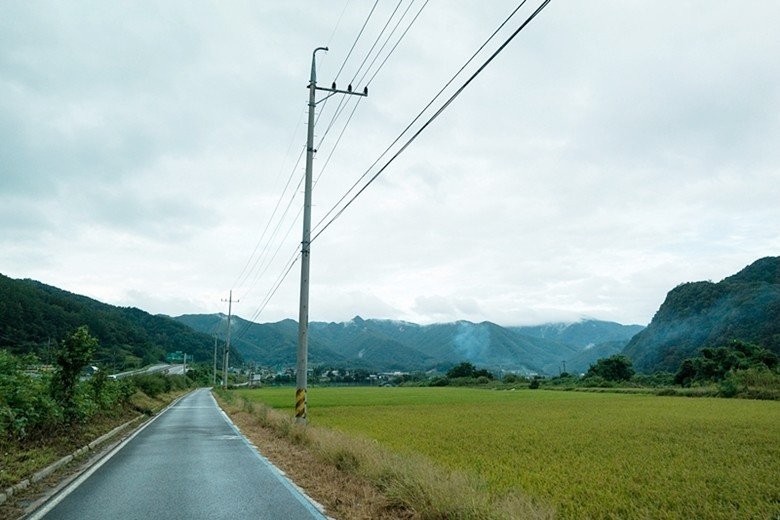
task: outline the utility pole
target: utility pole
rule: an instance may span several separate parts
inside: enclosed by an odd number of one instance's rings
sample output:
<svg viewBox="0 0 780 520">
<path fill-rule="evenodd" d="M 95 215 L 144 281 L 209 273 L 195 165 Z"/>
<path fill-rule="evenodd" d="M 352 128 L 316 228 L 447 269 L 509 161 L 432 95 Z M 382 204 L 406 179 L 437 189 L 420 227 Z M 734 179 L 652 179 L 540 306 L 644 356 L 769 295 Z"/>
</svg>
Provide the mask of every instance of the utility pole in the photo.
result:
<svg viewBox="0 0 780 520">
<path fill-rule="evenodd" d="M 183 358 L 183 373 L 186 377 L 186 365 L 187 355 L 188 354 L 184 353 Z"/>
<path fill-rule="evenodd" d="M 217 363 L 217 336 L 218 335 L 214 334 L 214 344 L 213 363 L 212 384 L 212 388 L 216 386 Z"/>
<path fill-rule="evenodd" d="M 227 388 L 228 380 L 229 353 L 231 333 L 232 304 L 233 303 L 232 296 L 232 290 L 230 290 L 228 301 L 223 299 L 221 301 L 229 303 L 229 308 L 227 326 L 226 344 L 224 356 L 223 373 L 223 380 L 222 384 L 223 388 Z M 237 304 L 240 300 L 236 300 Z"/>
<path fill-rule="evenodd" d="M 299 323 L 296 374 L 296 391 L 295 414 L 297 423 L 306 424 L 307 406 L 306 398 L 307 386 L 308 339 L 309 288 L 310 258 L 311 211 L 312 199 L 312 174 L 313 158 L 316 151 L 314 147 L 314 132 L 315 110 L 317 104 L 316 95 L 317 90 L 329 92 L 321 101 L 337 93 L 350 95 L 365 96 L 369 94 L 366 86 L 362 92 L 354 92 L 351 84 L 344 90 L 338 90 L 334 81 L 331 88 L 318 87 L 316 77 L 316 52 L 321 51 L 328 51 L 328 47 L 317 47 L 312 54 L 312 58 L 309 88 L 308 119 L 306 158 L 303 233 L 301 251 L 301 269 Z"/>
</svg>

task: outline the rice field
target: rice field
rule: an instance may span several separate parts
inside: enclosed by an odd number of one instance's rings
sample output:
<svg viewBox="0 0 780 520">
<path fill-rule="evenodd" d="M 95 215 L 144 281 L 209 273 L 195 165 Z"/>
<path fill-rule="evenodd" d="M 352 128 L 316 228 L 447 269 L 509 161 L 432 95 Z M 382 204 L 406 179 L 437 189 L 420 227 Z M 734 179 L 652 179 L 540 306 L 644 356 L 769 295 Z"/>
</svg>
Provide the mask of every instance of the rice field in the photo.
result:
<svg viewBox="0 0 780 520">
<path fill-rule="evenodd" d="M 555 509 L 557 518 L 749 518 L 780 519 L 780 402 L 530 390 L 498 391 L 463 388 L 352 388 L 313 388 L 309 390 L 309 423 L 369 438 L 401 454 L 420 454 L 447 468 L 455 469 L 480 477 L 494 497 L 516 490 Z M 271 388 L 236 392 L 246 399 L 292 412 L 293 388 Z"/>
</svg>

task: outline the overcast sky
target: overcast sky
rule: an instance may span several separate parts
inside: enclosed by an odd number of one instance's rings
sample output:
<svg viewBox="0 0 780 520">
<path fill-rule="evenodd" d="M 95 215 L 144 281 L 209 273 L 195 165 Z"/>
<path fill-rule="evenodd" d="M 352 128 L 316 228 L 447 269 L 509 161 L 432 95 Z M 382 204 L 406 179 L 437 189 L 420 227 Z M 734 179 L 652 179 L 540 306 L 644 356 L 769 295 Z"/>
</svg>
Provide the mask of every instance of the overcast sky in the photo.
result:
<svg viewBox="0 0 780 520">
<path fill-rule="evenodd" d="M 427 323 L 459 320 L 525 324 L 590 317 L 646 325 L 671 288 L 686 281 L 722 279 L 761 257 L 780 255 L 780 4 L 774 0 L 741 3 L 716 1 L 553 1 L 388 169 L 312 245 L 311 320 L 345 321 L 356 315 Z M 313 48 L 328 44 L 330 52 L 318 54 L 318 82 L 357 83 L 401 15 L 410 8 L 365 78 L 371 77 L 424 1 L 398 1 L 380 0 L 351 56 L 346 57 L 374 3 L 368 0 L 316 2 L 41 2 L 22 0 L 0 2 L 0 273 L 16 278 L 31 278 L 113 304 L 168 314 L 226 312 L 229 289 L 241 300 L 233 310 L 245 319 L 254 316 L 301 239 L 300 219 L 302 162 L 295 164 L 305 145 L 307 86 Z M 370 85 L 348 124 L 347 118 L 358 98 L 354 96 L 326 134 L 340 97 L 319 103 L 318 144 L 313 220 L 316 224 L 513 9 L 513 1 L 430 1 Z M 257 320 L 296 319 L 300 268 L 297 263 Z M 529 1 L 467 70 L 472 72 L 540 3 Z M 294 192 L 289 213 L 278 219 Z M 388 19 L 388 29 L 368 55 Z"/>
</svg>

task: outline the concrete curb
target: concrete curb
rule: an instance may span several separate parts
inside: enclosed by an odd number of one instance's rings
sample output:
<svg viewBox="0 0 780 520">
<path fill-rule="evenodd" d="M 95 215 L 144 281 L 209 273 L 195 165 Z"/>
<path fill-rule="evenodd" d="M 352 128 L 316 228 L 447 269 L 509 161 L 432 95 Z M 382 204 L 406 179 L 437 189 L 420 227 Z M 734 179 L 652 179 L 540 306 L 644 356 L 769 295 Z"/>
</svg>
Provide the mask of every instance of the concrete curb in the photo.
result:
<svg viewBox="0 0 780 520">
<path fill-rule="evenodd" d="M 93 450 L 101 444 L 143 417 L 143 415 L 140 415 L 135 418 L 117 427 L 94 440 L 87 445 L 80 448 L 35 473 L 31 477 L 5 489 L 0 494 L 0 505 L 17 492 L 27 488 L 31 483 L 35 483 L 47 477 L 79 456 L 91 450 Z"/>
</svg>

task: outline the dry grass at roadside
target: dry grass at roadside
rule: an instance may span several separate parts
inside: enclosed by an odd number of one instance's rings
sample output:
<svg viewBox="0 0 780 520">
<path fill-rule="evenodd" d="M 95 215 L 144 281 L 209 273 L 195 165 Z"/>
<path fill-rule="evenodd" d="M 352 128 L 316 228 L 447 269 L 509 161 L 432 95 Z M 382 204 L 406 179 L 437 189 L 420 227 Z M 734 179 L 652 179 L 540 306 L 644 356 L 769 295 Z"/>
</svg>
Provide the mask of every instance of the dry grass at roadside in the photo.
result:
<svg viewBox="0 0 780 520">
<path fill-rule="evenodd" d="M 218 395 L 220 403 L 238 425 L 259 447 L 262 453 L 283 469 L 314 498 L 325 505 L 329 515 L 345 519 L 382 518 L 459 519 L 527 518 L 532 519 L 552 518 L 552 511 L 533 503 L 517 493 L 510 493 L 498 499 L 489 494 L 485 483 L 471 476 L 439 467 L 421 456 L 403 456 L 392 452 L 367 439 L 359 438 L 324 428 L 297 425 L 289 416 L 265 406 L 252 403 L 228 394 Z"/>
</svg>

